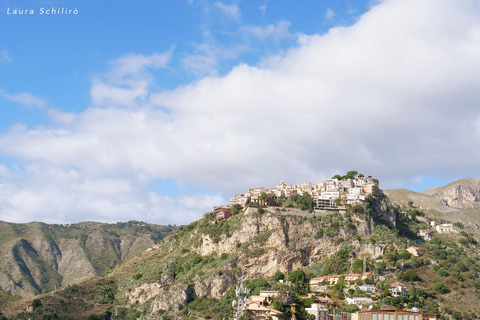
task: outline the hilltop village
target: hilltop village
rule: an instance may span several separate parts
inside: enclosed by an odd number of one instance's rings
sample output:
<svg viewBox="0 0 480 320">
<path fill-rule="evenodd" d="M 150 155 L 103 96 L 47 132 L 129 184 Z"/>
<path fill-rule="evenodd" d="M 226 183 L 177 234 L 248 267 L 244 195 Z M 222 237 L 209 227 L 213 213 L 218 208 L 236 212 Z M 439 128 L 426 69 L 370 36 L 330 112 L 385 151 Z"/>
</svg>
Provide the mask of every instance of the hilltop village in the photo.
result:
<svg viewBox="0 0 480 320">
<path fill-rule="evenodd" d="M 301 196 L 308 195 L 307 200 L 311 200 L 312 209 L 326 209 L 342 207 L 346 205 L 352 205 L 365 203 L 370 196 L 380 196 L 379 181 L 371 176 L 366 177 L 362 174 L 359 174 L 355 171 L 350 171 L 344 176 L 336 176 L 323 182 L 315 183 L 306 182 L 302 184 L 294 185 L 287 185 L 283 181 L 275 187 L 267 189 L 260 187 L 249 189 L 243 194 L 238 194 L 234 197 L 230 199 L 230 206 L 237 205 L 244 207 L 248 205 L 269 206 L 279 206 L 285 199 L 296 195 Z"/>
</svg>

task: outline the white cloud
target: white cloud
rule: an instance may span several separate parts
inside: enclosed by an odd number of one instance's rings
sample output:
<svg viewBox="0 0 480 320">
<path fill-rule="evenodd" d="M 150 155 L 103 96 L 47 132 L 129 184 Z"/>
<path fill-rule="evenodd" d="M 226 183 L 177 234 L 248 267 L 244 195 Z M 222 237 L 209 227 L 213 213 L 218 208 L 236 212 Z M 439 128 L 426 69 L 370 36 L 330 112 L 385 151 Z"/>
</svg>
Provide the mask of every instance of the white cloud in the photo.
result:
<svg viewBox="0 0 480 320">
<path fill-rule="evenodd" d="M 50 109 L 47 111 L 48 115 L 53 122 L 60 124 L 71 124 L 77 119 L 77 115 L 75 113 L 71 112 L 66 112 L 56 109 Z"/>
<path fill-rule="evenodd" d="M 19 104 L 26 107 L 31 107 L 44 108 L 48 103 L 45 99 L 41 98 L 38 97 L 30 93 L 25 93 L 11 94 L 6 91 L 2 89 L 0 89 L 0 97 Z"/>
<path fill-rule="evenodd" d="M 281 55 L 266 57 L 260 66 L 239 65 L 224 77 L 208 77 L 170 91 L 152 92 L 148 85 L 154 79 L 147 69 L 151 63 L 113 63 L 110 73 L 99 77 L 109 89 L 118 93 L 98 100 L 100 108 L 91 108 L 56 127 L 34 130 L 18 127 L 0 136 L 1 155 L 10 157 L 27 166 L 24 172 L 0 170 L 3 186 L 0 192 L 0 212 L 31 219 L 39 219 L 50 213 L 51 220 L 60 219 L 66 221 L 80 217 L 70 212 L 88 212 L 88 218 L 100 217 L 104 221 L 126 220 L 142 215 L 151 222 L 184 221 L 199 216 L 210 207 L 249 187 L 272 186 L 282 180 L 291 183 L 320 180 L 337 173 L 355 170 L 378 177 L 383 188 L 404 186 L 431 172 L 457 177 L 479 175 L 478 166 L 480 159 L 478 131 L 480 93 L 477 88 L 480 80 L 480 11 L 473 1 L 443 2 L 432 0 L 387 0 L 374 7 L 351 26 L 331 29 L 326 35 L 300 36 L 298 46 Z M 148 192 L 148 184 L 157 179 L 173 179 L 180 184 L 218 190 L 220 195 L 204 196 L 197 193 L 178 198 Z M 121 91 L 126 85 L 130 91 L 125 94 Z"/>
<path fill-rule="evenodd" d="M 182 60 L 182 67 L 189 72 L 193 73 L 197 77 L 209 76 L 213 76 L 217 74 L 218 60 L 219 52 L 218 48 L 212 45 L 207 44 L 195 45 L 195 49 L 197 53 L 193 54 L 186 55 Z"/>
<path fill-rule="evenodd" d="M 65 169 L 37 164 L 27 166 L 23 171 L 11 171 L 4 166 L 0 168 L 0 174 L 3 178 L 3 185 L 0 189 L 0 220 L 15 222 L 21 222 L 39 220 L 49 223 L 67 223 L 91 220 L 105 222 L 134 220 L 150 221 L 168 224 L 186 224 L 201 217 L 202 213 L 210 210 L 215 204 L 225 202 L 219 195 L 185 195 L 178 199 L 171 196 L 161 195 L 147 191 L 144 179 L 140 176 L 126 174 L 115 178 L 90 176 L 74 169 Z"/>
<path fill-rule="evenodd" d="M 0 50 L 0 63 L 8 63 L 12 61 L 10 55 L 9 51 L 5 50 Z"/>
<path fill-rule="evenodd" d="M 335 13 L 334 10 L 333 10 L 329 8 L 328 8 L 325 14 L 325 18 L 329 20 L 333 19 L 335 17 Z"/>
<path fill-rule="evenodd" d="M 237 4 L 233 3 L 229 5 L 226 4 L 222 2 L 217 2 L 215 5 L 215 7 L 219 9 L 228 17 L 232 19 L 238 20 L 240 17 L 240 10 Z"/>
<path fill-rule="evenodd" d="M 241 28 L 241 31 L 246 34 L 251 35 L 259 39 L 264 40 L 268 38 L 272 38 L 276 40 L 292 36 L 289 31 L 289 26 L 290 28 L 291 23 L 283 20 L 274 25 L 273 24 L 265 26 L 246 26 Z"/>
<path fill-rule="evenodd" d="M 161 54 L 155 53 L 149 56 L 141 54 L 130 54 L 110 63 L 110 71 L 100 76 L 96 76 L 93 80 L 93 84 L 91 90 L 92 101 L 94 105 L 103 107 L 114 106 L 134 106 L 144 101 L 148 94 L 148 89 L 153 79 L 151 75 L 148 71 L 149 68 L 165 68 L 172 55 L 173 47 L 166 52 Z"/>
</svg>

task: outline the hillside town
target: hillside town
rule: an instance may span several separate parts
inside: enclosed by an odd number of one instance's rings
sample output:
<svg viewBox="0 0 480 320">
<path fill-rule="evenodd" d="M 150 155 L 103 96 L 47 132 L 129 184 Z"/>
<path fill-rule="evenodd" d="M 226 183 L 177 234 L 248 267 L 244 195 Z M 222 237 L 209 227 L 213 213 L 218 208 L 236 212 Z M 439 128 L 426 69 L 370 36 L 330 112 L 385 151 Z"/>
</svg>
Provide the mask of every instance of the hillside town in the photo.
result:
<svg viewBox="0 0 480 320">
<path fill-rule="evenodd" d="M 372 273 L 363 273 L 359 274 L 333 275 L 310 279 L 310 293 L 298 298 L 297 292 L 290 290 L 282 293 L 277 290 L 260 290 L 259 294 L 248 296 L 249 291 L 244 288 L 243 283 L 239 283 L 236 291 L 237 299 L 234 303 L 235 320 L 241 319 L 270 320 L 284 320 L 284 313 L 272 307 L 272 302 L 283 295 L 286 303 L 291 307 L 291 319 L 295 319 L 300 307 L 298 299 L 310 299 L 312 303 L 304 309 L 309 319 L 316 320 L 371 320 L 378 319 L 389 320 L 395 320 L 412 319 L 417 320 L 436 319 L 436 314 L 419 312 L 419 308 L 415 307 L 405 310 L 392 309 L 384 310 L 372 310 L 370 305 L 382 295 L 388 298 L 401 297 L 407 297 L 408 293 L 404 284 L 397 282 L 386 285 L 384 291 L 380 292 L 374 284 L 378 277 L 374 277 Z M 344 295 L 349 296 L 345 300 L 348 305 L 358 306 L 356 312 L 346 312 L 339 308 L 336 302 L 329 298 L 325 293 L 337 284 L 342 284 Z"/>
<path fill-rule="evenodd" d="M 355 171 L 351 171 L 345 176 L 335 176 L 322 182 L 316 183 L 306 182 L 301 184 L 289 185 L 282 181 L 277 187 L 269 188 L 260 187 L 248 189 L 245 193 L 236 195 L 230 199 L 230 206 L 239 205 L 243 207 L 252 203 L 262 206 L 273 206 L 278 205 L 279 199 L 286 198 L 296 195 L 302 196 L 306 194 L 310 195 L 314 209 L 323 209 L 336 208 L 348 205 L 352 205 L 365 203 L 369 196 L 377 196 L 381 193 L 378 180 L 370 176 L 366 177 L 362 174 L 359 174 Z"/>
</svg>

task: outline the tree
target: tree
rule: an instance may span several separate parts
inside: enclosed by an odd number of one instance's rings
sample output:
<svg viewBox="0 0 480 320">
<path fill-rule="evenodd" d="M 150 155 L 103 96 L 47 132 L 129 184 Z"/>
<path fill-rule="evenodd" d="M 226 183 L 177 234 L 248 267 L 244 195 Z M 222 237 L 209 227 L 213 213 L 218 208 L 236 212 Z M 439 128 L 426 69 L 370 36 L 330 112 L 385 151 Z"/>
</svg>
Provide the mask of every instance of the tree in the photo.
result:
<svg viewBox="0 0 480 320">
<path fill-rule="evenodd" d="M 391 246 L 387 249 L 389 250 L 384 254 L 384 261 L 391 266 L 394 266 L 397 260 L 399 259 L 397 251 L 395 247 Z"/>
<path fill-rule="evenodd" d="M 295 290 L 300 293 L 305 293 L 306 285 L 308 283 L 306 274 L 305 273 L 302 269 L 298 269 L 296 270 L 291 272 L 288 276 L 288 281 L 292 282 L 295 286 Z"/>
<path fill-rule="evenodd" d="M 261 214 L 265 213 L 265 211 L 262 207 L 258 207 L 257 210 L 258 213 Z"/>
<path fill-rule="evenodd" d="M 259 197 L 260 200 L 267 200 L 268 199 L 268 195 L 265 193 L 261 193 L 261 195 Z"/>
<path fill-rule="evenodd" d="M 416 271 L 414 269 L 410 269 L 404 272 L 406 273 L 403 274 L 403 278 L 408 281 L 411 282 L 420 280 L 418 276 Z"/>
<path fill-rule="evenodd" d="M 340 180 L 343 178 L 341 176 L 337 174 L 338 175 L 335 175 L 331 178 L 334 179 Z"/>
<path fill-rule="evenodd" d="M 408 201 L 408 206 L 411 207 L 413 206 L 414 202 L 412 201 Z"/>
<path fill-rule="evenodd" d="M 279 270 L 278 269 L 272 278 L 272 280 L 276 281 L 283 280 L 285 277 L 285 275 Z"/>
<path fill-rule="evenodd" d="M 35 308 L 37 308 L 41 306 L 42 306 L 41 300 L 39 299 L 35 299 L 33 300 L 31 305 Z"/>
<path fill-rule="evenodd" d="M 352 178 L 350 179 L 354 179 L 358 174 L 358 172 L 356 171 L 351 170 L 353 171 L 348 171 L 347 173 L 347 177 Z"/>
<path fill-rule="evenodd" d="M 448 293 L 450 291 L 446 285 L 440 282 L 436 282 L 438 283 L 435 283 L 434 288 L 435 291 L 442 294 Z"/>
<path fill-rule="evenodd" d="M 354 273 L 362 273 L 363 271 L 363 264 L 364 260 L 362 259 L 355 259 L 352 264 L 352 268 Z"/>
<path fill-rule="evenodd" d="M 406 261 L 407 260 L 411 258 L 411 254 L 406 250 L 402 251 L 398 256 L 400 256 L 398 257 Z"/>
</svg>

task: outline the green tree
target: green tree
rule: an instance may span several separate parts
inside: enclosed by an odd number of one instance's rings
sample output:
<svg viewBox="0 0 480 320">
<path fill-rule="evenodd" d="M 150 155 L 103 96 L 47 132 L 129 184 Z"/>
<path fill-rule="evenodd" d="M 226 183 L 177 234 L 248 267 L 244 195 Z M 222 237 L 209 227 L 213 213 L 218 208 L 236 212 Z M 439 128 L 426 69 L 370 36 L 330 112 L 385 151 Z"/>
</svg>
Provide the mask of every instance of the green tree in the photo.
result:
<svg viewBox="0 0 480 320">
<path fill-rule="evenodd" d="M 434 288 L 433 287 L 434 291 L 435 291 L 442 294 L 448 293 L 450 291 L 446 285 L 440 282 L 436 282 L 438 283 L 435 283 Z"/>
<path fill-rule="evenodd" d="M 348 171 L 347 173 L 347 177 L 353 179 L 358 175 L 358 172 L 356 171 L 351 170 L 353 171 Z"/>
<path fill-rule="evenodd" d="M 363 271 L 363 259 L 355 259 L 352 264 L 352 268 L 354 273 L 362 273 Z"/>
<path fill-rule="evenodd" d="M 31 305 L 35 308 L 37 308 L 41 306 L 42 306 L 41 300 L 39 299 L 35 299 L 33 300 Z"/>
<path fill-rule="evenodd" d="M 404 250 L 397 256 L 403 260 L 405 260 L 405 261 L 411 258 L 411 254 L 406 250 Z"/>
<path fill-rule="evenodd" d="M 306 274 L 305 273 L 302 269 L 298 269 L 296 270 L 291 272 L 288 276 L 288 281 L 292 282 L 294 284 L 295 288 L 296 291 L 303 294 L 305 293 L 307 283 L 308 283 Z"/>
<path fill-rule="evenodd" d="M 334 199 L 335 204 L 338 206 L 340 206 L 342 203 L 342 199 L 341 198 L 338 198 Z"/>
<path fill-rule="evenodd" d="M 410 269 L 404 272 L 406 273 L 403 274 L 403 278 L 407 281 L 411 282 L 420 280 L 420 279 L 417 274 L 417 273 L 414 269 Z"/>
<path fill-rule="evenodd" d="M 384 254 L 384 260 L 389 266 L 393 267 L 398 260 L 399 258 L 397 251 L 397 249 L 393 246 L 391 246 L 387 249 L 389 250 Z"/>
<path fill-rule="evenodd" d="M 275 274 L 274 275 L 273 277 L 272 275 L 272 280 L 277 281 L 282 280 L 286 277 L 285 276 L 280 270 L 277 270 Z"/>
<path fill-rule="evenodd" d="M 408 206 L 411 207 L 413 206 L 414 202 L 412 201 L 408 201 Z"/>
</svg>

